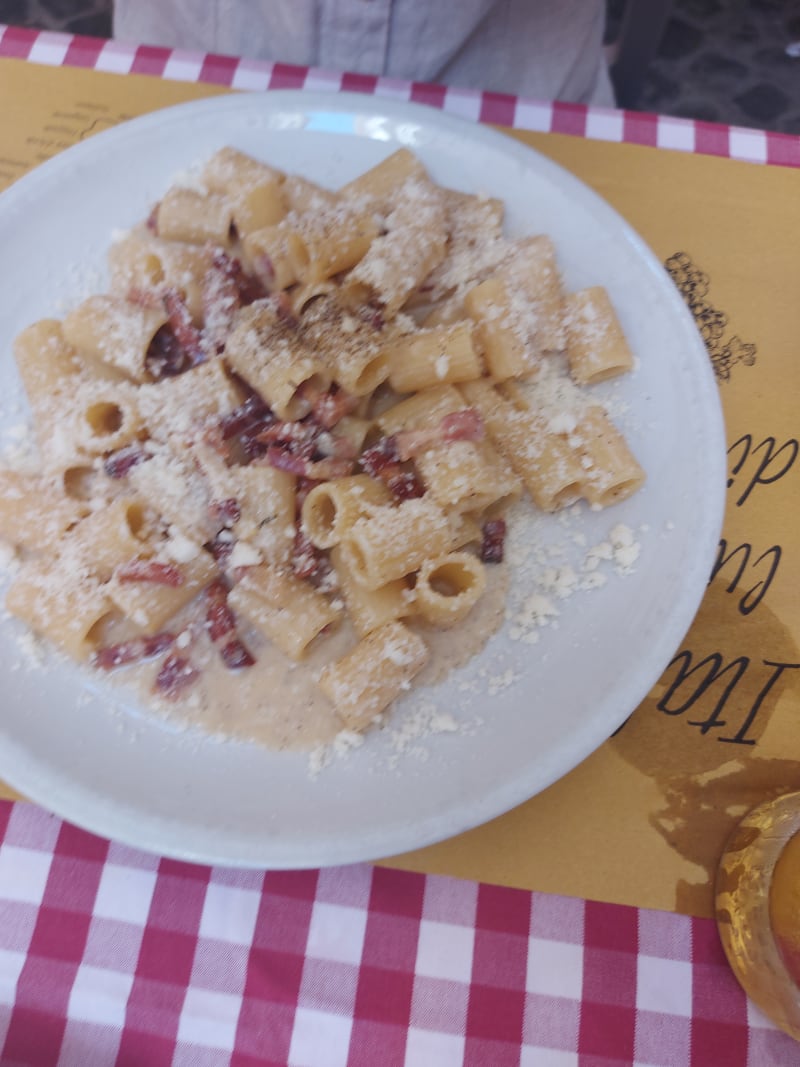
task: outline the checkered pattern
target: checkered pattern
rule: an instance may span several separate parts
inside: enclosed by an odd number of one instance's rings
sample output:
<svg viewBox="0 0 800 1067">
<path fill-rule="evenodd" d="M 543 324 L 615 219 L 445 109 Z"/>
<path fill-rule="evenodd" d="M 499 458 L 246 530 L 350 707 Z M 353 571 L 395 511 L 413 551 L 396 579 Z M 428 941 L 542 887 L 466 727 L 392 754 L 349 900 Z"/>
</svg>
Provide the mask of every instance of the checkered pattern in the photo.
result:
<svg viewBox="0 0 800 1067">
<path fill-rule="evenodd" d="M 132 850 L 75 828 L 31 804 L 0 802 L 0 1062 L 6 1067 L 354 1067 L 611 1067 L 618 1064 L 712 1067 L 797 1067 L 800 1049 L 748 1003 L 727 965 L 712 921 L 362 865 L 303 872 L 242 871 L 184 864 Z"/>
<path fill-rule="evenodd" d="M 483 92 L 284 64 L 136 45 L 110 40 L 38 31 L 0 25 L 0 57 L 15 57 L 50 65 L 71 65 L 115 73 L 137 73 L 183 81 L 208 83 L 251 91 L 287 88 L 358 92 L 423 103 L 472 120 L 532 131 L 562 133 L 610 141 L 632 143 L 777 165 L 800 166 L 800 137 L 785 134 L 643 113 L 588 107 L 580 104 L 543 102 L 499 93 Z"/>
</svg>

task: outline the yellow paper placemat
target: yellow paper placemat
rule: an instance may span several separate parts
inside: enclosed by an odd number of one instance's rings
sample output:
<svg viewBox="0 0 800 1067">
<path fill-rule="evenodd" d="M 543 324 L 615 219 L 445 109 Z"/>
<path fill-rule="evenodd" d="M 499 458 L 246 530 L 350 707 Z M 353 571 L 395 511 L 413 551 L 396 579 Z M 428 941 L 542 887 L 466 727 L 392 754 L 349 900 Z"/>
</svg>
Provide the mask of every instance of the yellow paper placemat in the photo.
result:
<svg viewBox="0 0 800 1067">
<path fill-rule="evenodd" d="M 698 618 L 656 687 L 619 732 L 578 768 L 540 795 L 494 822 L 433 847 L 386 861 L 392 865 L 577 896 L 702 915 L 711 914 L 713 872 L 727 833 L 749 806 L 781 791 L 800 788 L 800 608 L 797 595 L 800 576 L 798 401 L 800 386 L 795 350 L 800 331 L 800 255 L 795 248 L 800 219 L 800 171 L 562 136 L 512 133 L 562 164 L 605 197 L 644 237 L 671 272 L 697 319 L 719 379 L 730 448 L 728 505 L 719 560 Z M 1 60 L 0 95 L 12 103 L 0 134 L 0 182 L 7 184 L 42 159 L 101 128 L 135 114 L 221 91 L 210 87 Z"/>
</svg>

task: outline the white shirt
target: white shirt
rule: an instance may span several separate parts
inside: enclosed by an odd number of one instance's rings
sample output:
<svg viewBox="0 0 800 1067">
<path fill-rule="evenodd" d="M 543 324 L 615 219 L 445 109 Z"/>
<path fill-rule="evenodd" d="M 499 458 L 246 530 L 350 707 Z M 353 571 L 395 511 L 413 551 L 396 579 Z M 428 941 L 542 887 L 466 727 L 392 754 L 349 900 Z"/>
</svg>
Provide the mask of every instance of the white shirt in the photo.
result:
<svg viewBox="0 0 800 1067">
<path fill-rule="evenodd" d="M 613 105 L 613 95 L 603 52 L 605 0 L 115 0 L 114 35 L 133 42 L 221 53 L 324 68 L 497 91 L 538 98 Z"/>
</svg>

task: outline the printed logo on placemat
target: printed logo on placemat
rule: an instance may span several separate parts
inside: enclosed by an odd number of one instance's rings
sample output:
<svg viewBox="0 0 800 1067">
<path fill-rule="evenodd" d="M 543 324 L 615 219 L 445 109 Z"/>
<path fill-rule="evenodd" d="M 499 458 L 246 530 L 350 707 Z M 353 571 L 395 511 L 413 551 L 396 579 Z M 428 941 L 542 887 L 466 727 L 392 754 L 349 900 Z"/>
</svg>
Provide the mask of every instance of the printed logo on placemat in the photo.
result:
<svg viewBox="0 0 800 1067">
<path fill-rule="evenodd" d="M 752 367 L 756 360 L 757 349 L 755 344 L 743 342 L 737 335 L 725 338 L 725 331 L 728 324 L 728 315 L 714 307 L 707 298 L 710 284 L 708 276 L 695 265 L 687 253 L 678 251 L 665 261 L 665 266 L 695 319 L 709 354 L 716 377 L 721 383 L 730 380 L 732 367 L 739 363 Z"/>
</svg>

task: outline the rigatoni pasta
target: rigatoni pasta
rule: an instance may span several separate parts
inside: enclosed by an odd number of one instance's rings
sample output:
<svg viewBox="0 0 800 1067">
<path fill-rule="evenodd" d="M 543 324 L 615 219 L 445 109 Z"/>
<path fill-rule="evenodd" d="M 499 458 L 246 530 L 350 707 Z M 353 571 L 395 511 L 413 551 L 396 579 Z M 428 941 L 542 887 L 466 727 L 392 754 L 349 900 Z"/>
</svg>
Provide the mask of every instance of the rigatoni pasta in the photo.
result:
<svg viewBox="0 0 800 1067">
<path fill-rule="evenodd" d="M 416 392 L 439 384 L 473 380 L 482 374 L 482 362 L 473 342 L 472 329 L 469 323 L 462 322 L 449 326 L 423 328 L 399 339 L 389 350 L 389 383 L 397 393 Z"/>
<path fill-rule="evenodd" d="M 6 597 L 6 609 L 78 662 L 84 661 L 99 648 L 103 638 L 102 623 L 113 613 L 113 605 L 107 595 L 107 590 L 87 573 L 65 567 L 58 557 L 51 561 L 38 557 L 24 561 L 9 588 Z"/>
<path fill-rule="evenodd" d="M 169 316 L 164 306 L 143 307 L 120 296 L 101 294 L 88 298 L 66 316 L 62 323 L 63 337 L 88 374 L 92 371 L 109 373 L 116 371 L 118 375 L 136 381 L 149 380 L 147 357 L 157 333 L 167 323 Z"/>
<path fill-rule="evenodd" d="M 338 544 L 331 549 L 330 558 L 338 577 L 340 590 L 348 616 L 357 634 L 363 637 L 387 623 L 414 614 L 414 592 L 405 578 L 398 578 L 371 589 L 357 579 L 347 561 L 347 557 Z"/>
<path fill-rule="evenodd" d="M 143 222 L 118 238 L 109 250 L 109 290 L 86 298 L 61 319 L 43 319 L 19 333 L 13 351 L 34 419 L 38 466 L 0 468 L 0 536 L 18 552 L 19 566 L 5 601 L 9 611 L 63 651 L 103 672 L 128 665 L 147 676 L 154 698 L 186 706 L 217 667 L 225 678 L 224 713 L 235 714 L 238 684 L 272 648 L 294 671 L 312 674 L 329 722 L 337 729 L 367 730 L 412 686 L 430 658 L 433 632 L 458 627 L 481 605 L 503 555 L 504 515 L 515 505 L 553 512 L 579 499 L 604 508 L 637 490 L 645 477 L 624 436 L 592 394 L 592 383 L 632 369 L 633 357 L 607 292 L 599 285 L 569 293 L 550 237 L 540 233 L 516 240 L 502 235 L 502 202 L 439 187 L 411 151 L 402 148 L 336 191 L 228 147 L 216 151 L 189 184 L 175 182 Z M 553 404 L 542 384 L 555 372 L 572 390 L 569 408 Z"/>
<path fill-rule="evenodd" d="M 288 212 L 284 173 L 229 146 L 225 146 L 214 154 L 205 164 L 202 174 L 203 183 L 209 191 L 220 195 L 230 207 L 232 223 L 240 237 L 269 225 L 279 223 Z"/>
<path fill-rule="evenodd" d="M 580 385 L 590 385 L 627 372 L 633 369 L 633 357 L 607 292 L 603 286 L 596 286 L 570 294 L 565 301 L 565 320 L 568 364 L 571 376 Z"/>
<path fill-rule="evenodd" d="M 211 192 L 202 193 L 188 188 L 174 188 L 168 190 L 156 209 L 156 225 L 159 235 L 165 239 L 199 245 L 209 242 L 223 246 L 229 245 L 233 218 L 233 204 L 224 196 Z"/>
<path fill-rule="evenodd" d="M 232 607 L 243 614 L 290 658 L 300 660 L 310 644 L 325 627 L 337 621 L 339 612 L 323 595 L 286 571 L 266 565 L 247 567 L 247 572 L 232 590 L 228 599 Z"/>
<path fill-rule="evenodd" d="M 358 731 L 366 729 L 408 686 L 427 661 L 427 648 L 422 638 L 400 622 L 394 621 L 372 631 L 346 656 L 325 668 L 320 678 L 320 686 L 334 705 L 346 729 Z"/>
<path fill-rule="evenodd" d="M 485 590 L 486 583 L 485 566 L 474 554 L 463 551 L 448 553 L 442 556 L 428 559 L 421 566 L 414 589 L 414 601 L 416 610 L 429 622 L 437 626 L 450 627 L 463 620 L 476 604 Z"/>
</svg>

